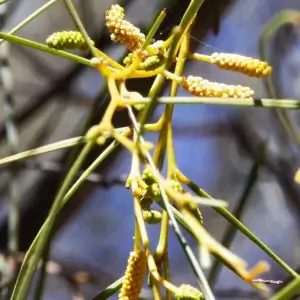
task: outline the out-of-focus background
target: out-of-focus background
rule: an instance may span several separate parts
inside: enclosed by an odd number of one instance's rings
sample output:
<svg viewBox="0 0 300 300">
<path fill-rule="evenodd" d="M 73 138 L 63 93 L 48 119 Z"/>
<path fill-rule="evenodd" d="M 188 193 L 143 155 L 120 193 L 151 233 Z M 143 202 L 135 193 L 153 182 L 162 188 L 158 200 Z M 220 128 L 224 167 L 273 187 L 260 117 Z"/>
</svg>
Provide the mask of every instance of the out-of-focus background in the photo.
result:
<svg viewBox="0 0 300 300">
<path fill-rule="evenodd" d="M 298 150 L 283 130 L 273 110 L 258 108 L 237 108 L 203 105 L 182 105 L 175 108 L 174 123 L 175 151 L 179 167 L 202 187 L 215 197 L 229 201 L 230 211 L 235 209 L 244 190 L 253 163 L 263 142 L 268 142 L 267 158 L 260 169 L 258 181 L 248 198 L 241 220 L 276 253 L 295 269 L 300 268 L 300 190 L 292 178 L 300 163 Z M 130 168 L 130 154 L 122 148 L 108 159 L 75 195 L 60 217 L 57 233 L 51 246 L 50 259 L 59 264 L 61 271 L 56 275 L 48 275 L 44 299 L 75 299 L 73 294 L 78 292 L 71 278 L 80 271 L 88 273 L 90 280 L 79 287 L 85 299 L 90 299 L 123 274 L 129 252 L 132 248 L 133 224 L 133 210 L 130 192 L 124 188 L 124 179 Z M 86 126 L 85 119 L 89 116 L 89 126 L 99 121 L 109 99 L 106 92 L 101 92 L 104 82 L 96 71 L 61 58 L 16 45 L 11 45 L 9 54 L 14 80 L 13 92 L 15 100 L 14 114 L 20 138 L 19 151 L 80 135 Z M 264 26 L 271 18 L 284 9 L 300 9 L 300 2 L 296 0 L 245 0 L 241 1 L 221 0 L 206 0 L 198 17 L 192 33 L 193 51 L 206 54 L 217 52 L 227 52 L 259 57 L 259 37 Z M 69 162 L 68 155 L 71 151 L 59 151 L 29 160 L 26 164 L 18 166 L 17 184 L 21 207 L 20 216 L 20 251 L 25 252 L 45 218 Z M 271 38 L 269 55 L 274 63 L 274 76 L 282 98 L 300 99 L 300 26 L 284 26 Z M 172 27 L 178 23 L 189 1 L 130 0 L 119 2 L 125 7 L 127 18 L 146 32 L 162 8 L 167 8 L 167 18 L 155 39 L 166 38 Z M 104 52 L 116 59 L 124 56 L 124 48 L 111 43 L 108 32 L 104 26 L 105 11 L 117 1 L 82 0 L 74 2 L 90 35 Z M 58 1 L 53 7 L 20 30 L 17 35 L 43 43 L 52 32 L 76 29 L 62 1 Z M 204 77 L 210 80 L 233 84 L 242 84 L 254 88 L 257 97 L 269 97 L 262 80 L 249 78 L 232 72 L 221 71 L 212 65 L 198 62 L 188 63 L 185 73 Z M 289 281 L 287 273 L 244 236 L 237 232 L 230 249 L 242 257 L 252 266 L 259 260 L 266 260 L 273 268 L 265 275 L 265 279 Z M 260 299 L 252 289 L 225 267 L 220 270 L 214 289 L 217 299 Z M 175 284 L 187 283 L 197 285 L 193 274 L 172 231 L 170 238 L 170 253 L 172 278 Z M 0 249 L 5 253 L 8 241 L 8 204 L 11 198 L 10 186 L 11 178 L 6 167 L 0 170 Z M 19 1 L 11 0 L 3 31 L 7 31 L 43 4 L 44 0 Z M 206 229 L 220 241 L 230 225 L 211 209 L 207 208 L 203 211 Z M 10 152 L 5 133 L 3 103 L 1 95 L 0 118 L 0 155 L 5 158 Z M 132 80 L 128 86 L 145 94 L 152 80 Z M 129 124 L 126 113 L 120 112 L 115 121 L 118 126 Z M 288 112 L 297 128 L 299 121 L 299 111 Z M 151 231 L 151 240 L 157 239 L 158 233 L 156 226 Z M 152 117 L 155 121 L 163 110 L 160 106 Z M 152 299 L 146 288 L 142 297 Z M 194 251 L 198 254 L 200 249 L 191 241 Z M 100 147 L 89 160 L 99 153 Z M 180 89 L 180 95 L 186 94 Z"/>
</svg>

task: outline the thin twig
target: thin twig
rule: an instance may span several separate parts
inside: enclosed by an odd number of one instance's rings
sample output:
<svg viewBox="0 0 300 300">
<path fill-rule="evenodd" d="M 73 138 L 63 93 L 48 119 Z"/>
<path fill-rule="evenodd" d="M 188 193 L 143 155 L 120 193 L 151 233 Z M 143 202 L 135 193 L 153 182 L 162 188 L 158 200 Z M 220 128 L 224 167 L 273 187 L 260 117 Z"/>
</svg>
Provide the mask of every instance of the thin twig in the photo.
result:
<svg viewBox="0 0 300 300">
<path fill-rule="evenodd" d="M 72 138 L 57 142 L 43 146 L 30 150 L 29 150 L 6 157 L 2 159 L 0 159 L 0 165 L 2 165 L 14 162 L 28 158 L 39 155 L 59 150 L 67 148 L 72 147 L 81 143 L 85 143 L 87 141 L 82 137 L 75 137 L 73 138 Z"/>
<path fill-rule="evenodd" d="M 49 214 L 48 221 L 44 227 L 43 225 L 44 230 L 43 234 L 40 239 L 37 239 L 32 243 L 23 263 L 17 279 L 11 299 L 12 300 L 22 300 L 26 298 L 31 281 L 34 274 L 35 269 L 41 257 L 40 257 L 44 250 L 47 242 L 50 235 L 56 219 L 57 214 L 61 208 L 64 197 L 72 183 L 73 180 L 84 161 L 87 156 L 92 149 L 94 145 L 93 143 L 87 143 L 80 154 L 70 170 L 67 175 L 55 199 L 52 207 Z"/>
<path fill-rule="evenodd" d="M 281 266 L 292 276 L 299 280 L 300 276 L 286 263 L 277 255 L 264 243 L 249 229 L 240 221 L 232 214 L 225 208 L 221 207 L 214 207 L 215 210 L 232 224 L 236 227 L 246 236 L 252 241 L 269 256 Z M 187 184 L 192 191 L 199 196 L 204 197 L 211 199 L 211 196 L 205 191 L 192 181 L 189 181 Z"/>
<path fill-rule="evenodd" d="M 79 30 L 84 38 L 85 41 L 90 51 L 94 57 L 97 57 L 98 55 L 96 50 L 91 41 L 87 32 L 78 15 L 75 7 L 72 1 L 73 0 L 66 0 L 64 1 L 69 12 L 76 26 Z"/>
<path fill-rule="evenodd" d="M 9 42 L 28 47 L 58 56 L 71 60 L 75 62 L 83 64 L 89 67 L 94 67 L 90 60 L 84 58 L 80 56 L 72 54 L 68 52 L 51 48 L 46 45 L 39 43 L 35 42 L 31 40 L 15 36 L 0 32 L 0 38 Z"/>
<path fill-rule="evenodd" d="M 214 300 L 215 298 L 211 290 L 203 272 L 192 250 L 188 244 L 182 233 L 174 215 L 170 207 L 169 201 L 164 189 L 158 181 L 158 184 L 165 207 L 169 217 L 171 221 L 177 238 L 190 263 L 193 270 L 198 280 L 201 289 L 205 296 L 205 299 L 210 300 Z M 129 116 L 136 132 L 138 133 L 140 129 L 134 114 L 131 107 L 127 106 Z M 147 160 L 153 171 L 154 175 L 158 172 L 151 156 L 149 152 L 145 150 L 145 155 Z M 142 136 L 139 136 L 141 143 L 145 143 L 145 142 Z"/>
<path fill-rule="evenodd" d="M 288 99 L 281 99 L 259 98 L 254 99 L 244 98 L 230 98 L 200 97 L 196 97 L 188 96 L 186 97 L 160 97 L 156 99 L 157 104 L 196 104 L 219 105 L 230 106 L 253 107 L 270 108 L 293 109 L 300 109 L 300 100 Z M 135 104 L 147 104 L 151 102 L 150 98 L 144 97 L 146 98 L 132 99 L 122 99 L 122 103 L 130 105 Z"/>
<path fill-rule="evenodd" d="M 107 299 L 111 296 L 115 294 L 121 287 L 122 285 L 123 277 L 121 277 L 113 283 L 107 287 L 105 289 L 92 299 L 93 300 L 103 300 Z"/>
</svg>

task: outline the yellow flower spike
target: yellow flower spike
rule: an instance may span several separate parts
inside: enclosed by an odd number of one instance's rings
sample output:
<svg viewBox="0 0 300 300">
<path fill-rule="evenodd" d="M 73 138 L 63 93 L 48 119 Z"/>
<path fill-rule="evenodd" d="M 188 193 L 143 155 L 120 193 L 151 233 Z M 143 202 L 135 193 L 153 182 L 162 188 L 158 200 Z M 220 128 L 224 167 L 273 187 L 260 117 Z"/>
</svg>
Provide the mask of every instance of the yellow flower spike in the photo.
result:
<svg viewBox="0 0 300 300">
<path fill-rule="evenodd" d="M 145 251 L 140 251 L 138 252 L 131 252 L 129 257 L 127 266 L 123 280 L 121 289 L 118 298 L 120 300 L 138 300 L 139 295 L 141 291 L 143 284 L 147 268 L 147 257 Z"/>
<path fill-rule="evenodd" d="M 119 18 L 123 19 L 125 16 L 124 11 L 124 7 L 123 9 L 120 5 L 116 4 L 113 4 L 110 9 L 106 12 L 106 16 L 107 16 L 111 19 L 119 19 Z"/>
<path fill-rule="evenodd" d="M 71 49 L 76 49 L 85 50 L 87 49 L 87 45 L 84 38 L 80 32 L 76 31 L 64 31 L 60 32 L 56 32 L 49 36 L 46 41 L 47 45 L 51 48 L 58 49 L 56 50 Z M 92 42 L 91 40 L 92 44 L 94 44 L 93 40 Z"/>
<path fill-rule="evenodd" d="M 203 97 L 212 97 L 235 98 L 252 98 L 254 95 L 254 91 L 248 87 L 243 86 L 239 85 L 229 85 L 221 83 L 213 82 L 206 80 L 201 77 L 190 76 L 186 77 L 181 77 L 181 84 L 183 88 L 192 94 L 196 96 Z"/>
<path fill-rule="evenodd" d="M 143 210 L 143 218 L 146 223 L 151 224 L 157 224 L 161 222 L 162 218 L 162 213 L 158 211 L 154 210 Z"/>
<path fill-rule="evenodd" d="M 243 73 L 249 76 L 258 77 L 266 77 L 270 75 L 272 71 L 272 68 L 267 62 L 256 59 L 249 57 L 236 54 L 220 53 L 213 53 L 211 56 L 211 63 L 216 64 L 219 68 L 224 69 L 230 70 Z"/>
<path fill-rule="evenodd" d="M 176 299 L 181 300 L 204 300 L 204 297 L 202 292 L 190 285 L 184 284 L 182 284 L 177 290 L 177 291 L 175 294 Z"/>
<path fill-rule="evenodd" d="M 125 18 L 124 10 L 121 6 L 117 5 L 112 5 L 110 9 L 106 13 L 106 25 L 108 29 L 111 33 L 111 37 L 112 41 L 121 43 L 125 45 L 127 49 L 128 49 L 132 52 L 136 51 L 136 50 L 140 49 L 145 41 L 145 34 L 141 33 L 140 29 L 136 27 L 128 21 L 123 19 Z"/>
</svg>

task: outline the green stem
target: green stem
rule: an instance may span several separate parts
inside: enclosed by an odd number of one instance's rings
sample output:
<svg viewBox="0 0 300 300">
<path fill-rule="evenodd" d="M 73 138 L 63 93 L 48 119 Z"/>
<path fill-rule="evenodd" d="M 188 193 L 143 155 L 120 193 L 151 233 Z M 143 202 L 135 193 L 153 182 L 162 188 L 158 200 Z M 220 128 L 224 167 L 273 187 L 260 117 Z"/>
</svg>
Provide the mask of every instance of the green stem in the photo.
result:
<svg viewBox="0 0 300 300">
<path fill-rule="evenodd" d="M 283 288 L 273 295 L 270 299 L 271 300 L 282 300 L 295 299 L 297 298 L 293 298 L 296 294 L 300 293 L 300 277 L 294 279 Z"/>
<path fill-rule="evenodd" d="M 94 57 L 96 57 L 98 56 L 96 48 L 93 45 L 85 28 L 78 15 L 72 0 L 65 0 L 65 3 L 68 10 L 70 14 L 73 19 L 75 24 L 81 33 L 85 40 L 86 44 L 87 44 L 90 51 Z"/>
<path fill-rule="evenodd" d="M 123 277 L 121 277 L 109 286 L 105 288 L 105 289 L 92 299 L 93 300 L 103 300 L 107 299 L 111 296 L 115 294 L 121 287 L 122 285 Z"/>
<path fill-rule="evenodd" d="M 80 137 L 76 137 L 64 140 L 43 146 L 33 149 L 29 150 L 10 156 L 0 159 L 0 165 L 3 165 L 25 159 L 35 156 L 55 151 L 64 149 L 75 146 L 79 146 L 87 142 L 84 136 L 78 136 Z M 128 129 L 128 127 L 123 127 L 119 128 L 116 128 L 117 132 L 121 132 Z"/>
<path fill-rule="evenodd" d="M 300 100 L 288 99 L 273 99 L 265 98 L 259 99 L 255 99 L 231 98 L 225 98 L 195 97 L 189 96 L 191 97 L 160 97 L 156 99 L 156 104 L 197 104 L 216 105 L 250 107 L 270 108 L 291 109 L 300 109 Z M 126 99 L 122 99 L 123 104 L 146 104 L 150 103 L 151 99 L 150 97 L 146 97 L 142 99 L 134 99 L 130 100 Z"/>
<path fill-rule="evenodd" d="M 49 8 L 54 4 L 60 0 L 51 0 L 42 6 L 26 18 L 12 29 L 6 34 L 11 35 L 12 35 L 15 33 L 27 24 L 34 19 L 43 12 Z M 2 39 L 0 41 L 0 46 L 6 40 Z"/>
<path fill-rule="evenodd" d="M 191 22 L 204 2 L 204 0 L 192 0 L 189 5 L 183 17 L 182 18 L 179 26 L 184 29 L 188 27 L 190 22 Z"/>
<path fill-rule="evenodd" d="M 141 113 L 139 120 L 140 126 L 140 130 L 138 133 L 138 141 L 140 137 L 144 132 L 144 125 L 147 121 L 150 116 L 153 112 L 154 111 L 157 104 L 157 98 L 161 91 L 164 83 L 165 81 L 165 77 L 161 74 L 159 74 L 156 78 L 150 90 L 148 95 L 149 97 L 150 98 L 146 107 Z M 177 36 L 182 32 L 178 30 L 173 30 L 173 38 L 167 56 L 165 67 L 167 69 L 171 63 L 173 54 L 176 48 L 176 41 L 179 41 L 178 40 Z"/>
<path fill-rule="evenodd" d="M 173 35 L 171 44 L 170 44 L 165 65 L 166 70 L 172 62 L 173 55 L 176 51 L 176 49 L 181 38 L 184 33 L 184 31 L 192 20 L 200 8 L 204 1 L 205 0 L 192 0 L 185 13 L 180 23 L 179 28 L 177 26 L 173 31 Z M 149 93 L 149 97 L 151 100 L 147 106 L 142 113 L 139 119 L 141 127 L 140 128 L 140 134 L 143 134 L 143 126 L 146 122 L 154 110 L 157 104 L 157 97 L 161 91 L 165 79 L 163 75 L 159 74 L 156 79 Z"/>
<path fill-rule="evenodd" d="M 175 158 L 173 146 L 172 123 L 172 118 L 174 106 L 173 104 L 168 104 L 165 109 L 163 117 L 163 126 L 160 132 L 157 146 L 155 149 L 154 161 L 157 163 L 158 169 L 161 170 L 163 166 L 163 163 L 165 155 L 165 146 L 167 145 L 168 157 L 168 178 L 172 180 L 173 168 L 173 163 L 175 162 Z M 157 262 L 161 262 L 162 258 L 164 262 L 163 265 L 166 280 L 169 280 L 170 276 L 170 273 L 168 261 L 168 244 L 169 218 L 168 213 L 164 210 L 161 226 L 159 241 L 158 245 L 156 249 L 155 256 Z M 184 68 L 186 53 L 187 55 L 187 46 L 185 38 L 179 50 L 179 59 L 176 64 L 175 70 L 175 74 L 179 77 L 182 73 Z M 170 95 L 174 97 L 177 95 L 178 86 L 177 82 L 173 81 L 171 86 Z M 166 299 L 170 299 L 172 294 L 166 289 Z"/>
<path fill-rule="evenodd" d="M 69 139 L 57 142 L 43 146 L 33 149 L 22 152 L 0 159 L 0 165 L 3 165 L 25 159 L 35 156 L 55 151 L 64 149 L 85 143 L 86 141 L 84 137 L 75 137 Z"/>
<path fill-rule="evenodd" d="M 153 25 L 148 33 L 144 43 L 142 47 L 142 50 L 147 49 L 147 50 L 151 55 L 151 51 L 154 50 L 149 45 L 154 37 L 156 33 L 166 16 L 166 11 L 167 10 L 163 9 L 156 19 Z"/>
<path fill-rule="evenodd" d="M 28 290 L 28 286 L 32 278 L 33 272 L 38 262 L 40 257 L 36 251 L 36 249 L 41 239 L 41 243 L 45 243 L 45 234 L 49 233 L 49 227 L 50 229 L 54 226 L 52 224 L 54 205 L 55 203 L 55 216 L 62 208 L 78 189 L 84 182 L 86 179 L 99 165 L 119 144 L 115 141 L 109 145 L 89 167 L 84 171 L 80 177 L 66 193 L 66 186 L 71 177 L 76 174 L 84 158 L 89 151 L 92 146 L 90 143 L 87 144 L 75 162 L 65 180 L 62 187 L 56 199 L 61 201 L 55 201 L 53 205 L 50 213 L 48 217 L 36 236 L 29 249 L 27 253 L 20 271 L 17 282 L 15 286 L 14 292 L 11 300 L 20 300 L 24 299 Z M 26 268 L 29 260 L 30 265 Z M 63 198 L 57 198 L 62 195 L 63 195 Z M 25 277 L 26 275 L 26 283 L 25 281 Z"/>
<path fill-rule="evenodd" d="M 64 51 L 51 48 L 46 45 L 42 44 L 23 38 L 11 35 L 1 32 L 0 33 L 0 38 L 13 43 L 24 46 L 29 47 L 45 52 L 58 56 L 71 60 L 75 62 L 83 64 L 90 67 L 94 67 L 90 61 L 90 60 L 84 58 Z"/>
<path fill-rule="evenodd" d="M 93 143 L 87 143 L 71 168 L 66 177 L 55 199 L 48 216 L 46 226 L 43 226 L 43 235 L 37 241 L 32 243 L 26 255 L 20 270 L 17 281 L 15 285 L 11 300 L 22 300 L 26 298 L 36 267 L 40 260 L 42 254 L 44 250 L 45 246 L 48 242 L 48 238 L 55 223 L 56 217 L 61 207 L 64 196 L 67 192 L 73 180 L 80 169 L 85 159 L 93 147 Z"/>
<path fill-rule="evenodd" d="M 167 104 L 165 110 L 164 114 L 165 118 L 164 120 L 166 124 L 167 130 L 167 160 L 168 164 L 167 171 L 167 175 L 169 179 L 173 179 L 174 171 L 176 165 L 176 161 L 173 142 L 173 135 L 172 120 L 174 108 L 174 104 Z M 175 67 L 174 74 L 179 77 L 182 75 L 189 50 L 189 38 L 187 32 L 183 37 L 180 47 L 178 56 L 178 60 Z M 170 93 L 170 97 L 176 97 L 178 90 L 179 85 L 176 81 L 172 81 Z M 188 31 L 192 30 L 189 26 Z"/>
<path fill-rule="evenodd" d="M 278 256 L 265 244 L 250 230 L 232 214 L 225 208 L 221 207 L 215 207 L 214 209 L 234 226 L 236 227 L 252 241 L 261 249 L 288 272 L 291 276 L 296 277 L 298 278 L 299 276 L 295 271 Z M 188 184 L 191 190 L 201 197 L 205 197 L 209 199 L 212 199 L 210 195 L 208 194 L 197 185 L 193 182 L 191 180 Z"/>
<path fill-rule="evenodd" d="M 160 190 L 163 204 L 165 208 L 172 223 L 175 233 L 176 237 L 178 240 L 190 264 L 202 290 L 204 295 L 207 300 L 214 300 L 215 298 L 208 284 L 204 274 L 191 248 L 188 244 L 185 238 L 182 233 L 180 228 L 172 211 L 172 206 L 166 193 L 161 183 L 162 182 L 157 181 Z M 160 174 L 158 169 L 157 169 L 149 151 L 145 150 L 143 153 L 149 164 L 155 177 L 158 178 Z M 133 125 L 135 131 L 139 134 L 139 126 L 131 108 L 132 107 L 128 107 L 129 116 Z M 143 137 L 140 137 L 140 141 L 143 145 L 145 142 Z"/>
<path fill-rule="evenodd" d="M 45 280 L 47 276 L 47 264 L 48 262 L 50 249 L 51 243 L 48 243 L 44 252 L 44 254 L 42 260 L 42 264 L 40 269 L 38 273 L 39 278 L 38 279 L 35 289 L 34 298 L 32 299 L 36 300 L 40 300 L 44 297 L 43 296 L 45 285 Z"/>
</svg>

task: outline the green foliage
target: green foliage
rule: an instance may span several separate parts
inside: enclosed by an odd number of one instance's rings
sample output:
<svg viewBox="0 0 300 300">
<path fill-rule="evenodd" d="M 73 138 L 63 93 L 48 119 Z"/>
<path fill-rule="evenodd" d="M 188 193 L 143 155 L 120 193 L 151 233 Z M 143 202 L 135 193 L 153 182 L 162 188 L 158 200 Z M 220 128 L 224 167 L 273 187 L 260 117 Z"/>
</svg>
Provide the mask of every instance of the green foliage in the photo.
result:
<svg viewBox="0 0 300 300">
<path fill-rule="evenodd" d="M 66 58 L 96 69 L 106 80 L 111 100 L 102 119 L 84 136 L 42 147 L 1 159 L 0 164 L 6 164 L 44 153 L 84 143 L 85 145 L 70 169 L 54 201 L 48 216 L 29 249 L 21 267 L 14 289 L 11 300 L 25 300 L 35 271 L 51 240 L 52 232 L 58 213 L 93 171 L 119 145 L 128 149 L 132 156 L 132 163 L 126 187 L 131 189 L 134 203 L 135 222 L 135 232 L 133 258 L 140 253 L 145 253 L 144 265 L 148 267 L 154 298 L 161 299 L 160 288 L 164 288 L 169 299 L 173 294 L 179 299 L 214 299 L 213 293 L 196 258 L 186 242 L 179 225 L 185 228 L 201 246 L 205 248 L 243 280 L 259 291 L 269 292 L 268 286 L 254 281 L 255 277 L 267 271 L 269 266 L 264 262 L 260 262 L 252 269 L 248 271 L 246 262 L 228 249 L 226 243 L 221 244 L 205 230 L 198 204 L 208 204 L 203 199 L 210 200 L 215 210 L 251 240 L 295 278 L 292 284 L 274 296 L 273 300 L 285 299 L 298 289 L 300 285 L 299 275 L 292 269 L 239 220 L 224 207 L 222 202 L 214 199 L 179 170 L 174 153 L 172 127 L 173 107 L 183 103 L 250 106 L 255 105 L 252 89 L 212 82 L 199 77 L 182 77 L 186 59 L 193 59 L 216 65 L 221 68 L 254 76 L 270 76 L 272 68 L 265 62 L 252 58 L 229 54 L 207 56 L 189 52 L 190 31 L 198 11 L 205 0 L 191 0 L 189 5 L 179 25 L 175 27 L 168 39 L 157 43 L 150 43 L 166 15 L 164 10 L 155 21 L 147 36 L 127 20 L 124 9 L 118 5 L 113 5 L 106 13 L 106 24 L 113 42 L 120 42 L 130 51 L 122 65 L 95 47 L 84 27 L 71 0 L 65 0 L 66 6 L 78 30 L 70 32 L 63 31 L 52 34 L 47 40 L 47 46 L 13 35 L 23 26 L 54 4 L 58 0 L 51 0 L 8 33 L 0 33 L 0 37 L 4 40 Z M 170 219 L 174 227 L 176 235 L 199 283 L 200 290 L 185 284 L 177 287 L 171 283 L 168 254 L 168 233 Z M 126 88 L 126 80 L 133 78 L 142 78 L 155 77 L 154 82 L 146 98 Z M 115 139 L 82 174 L 73 184 L 73 182 L 90 151 L 99 144 L 104 144 L 108 137 Z M 117 109 L 127 109 L 134 128 L 113 128 L 112 117 Z M 299 109 L 300 101 L 286 100 L 261 99 L 261 107 L 292 108 Z M 160 223 L 160 235 L 155 253 L 152 252 L 145 223 Z M 128 281 L 118 280 L 93 299 L 106 299 L 116 292 L 122 287 L 124 291 L 131 288 Z M 166 104 L 164 112 L 159 120 L 152 125 L 147 123 L 153 109 L 157 104 Z M 88 49 L 93 56 L 93 60 L 89 60 L 61 50 L 63 49 Z M 158 133 L 158 139 L 155 145 L 144 140 L 143 134 L 146 130 Z M 170 97 L 158 97 L 166 80 L 171 80 Z M 192 94 L 206 97 L 176 97 L 179 84 Z M 154 202 L 163 207 L 163 213 L 149 209 Z M 137 120 L 131 108 L 140 105 L 142 110 Z M 131 294 L 136 300 L 142 285 L 142 281 Z M 167 162 L 167 176 L 163 175 L 161 171 L 165 157 Z M 138 275 L 140 271 L 129 265 L 131 274 Z M 153 158 L 149 152 L 153 147 L 154 151 Z M 236 99 L 241 96 L 248 99 Z"/>
</svg>

